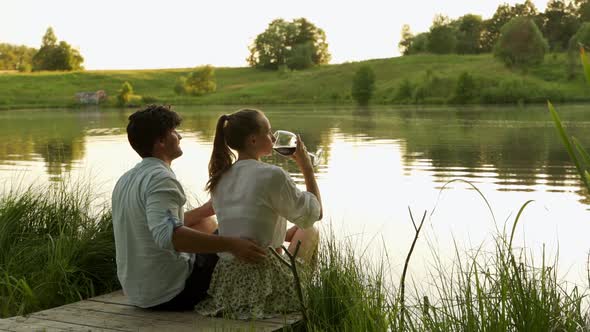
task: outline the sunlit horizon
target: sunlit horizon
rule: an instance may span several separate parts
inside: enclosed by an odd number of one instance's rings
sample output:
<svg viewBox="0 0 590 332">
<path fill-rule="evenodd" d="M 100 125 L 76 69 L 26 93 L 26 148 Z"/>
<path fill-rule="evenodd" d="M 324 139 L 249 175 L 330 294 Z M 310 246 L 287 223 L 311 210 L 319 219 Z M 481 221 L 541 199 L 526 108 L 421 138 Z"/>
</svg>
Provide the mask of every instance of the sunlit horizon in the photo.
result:
<svg viewBox="0 0 590 332">
<path fill-rule="evenodd" d="M 47 27 L 52 26 L 58 38 L 79 49 L 85 60 L 83 65 L 87 70 L 185 68 L 208 64 L 218 67 L 247 67 L 248 47 L 259 33 L 263 32 L 273 19 L 280 18 L 288 20 L 304 17 L 326 32 L 330 52 L 332 56 L 331 64 L 399 56 L 398 46 L 402 25 L 409 24 L 414 33 L 427 31 L 435 15 L 442 14 L 454 19 L 469 13 L 480 15 L 485 19 L 491 17 L 501 3 L 520 3 L 524 1 L 496 1 L 476 2 L 464 0 L 447 3 L 430 0 L 413 1 L 402 6 L 387 1 L 371 0 L 360 2 L 343 2 L 302 0 L 295 6 L 278 5 L 268 0 L 252 2 L 220 1 L 213 3 L 201 3 L 185 0 L 164 3 L 153 1 L 102 1 L 99 6 L 77 6 L 65 0 L 49 2 L 38 2 L 30 0 L 4 2 L 0 17 L 0 43 L 10 43 L 38 48 Z M 547 1 L 533 1 L 539 11 L 544 11 Z"/>
</svg>

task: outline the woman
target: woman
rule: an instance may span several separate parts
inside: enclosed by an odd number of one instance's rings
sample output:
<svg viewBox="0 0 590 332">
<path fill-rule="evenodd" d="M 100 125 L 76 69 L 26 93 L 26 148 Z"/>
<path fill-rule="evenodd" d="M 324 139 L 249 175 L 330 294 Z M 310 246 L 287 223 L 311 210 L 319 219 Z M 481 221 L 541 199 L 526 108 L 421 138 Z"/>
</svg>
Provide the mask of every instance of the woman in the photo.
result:
<svg viewBox="0 0 590 332">
<path fill-rule="evenodd" d="M 303 242 L 298 255 L 304 261 L 309 260 L 317 247 L 318 233 L 312 224 L 322 218 L 322 205 L 311 162 L 303 142 L 298 138 L 297 147 L 293 157 L 305 179 L 307 191 L 300 191 L 288 174 L 282 168 L 261 162 L 259 158 L 272 154 L 274 139 L 269 121 L 260 110 L 244 109 L 231 114 L 221 116 L 217 124 L 212 155 L 209 166 L 209 180 L 206 188 L 211 194 L 213 207 L 218 219 L 220 235 L 247 238 L 264 247 L 280 248 L 284 241 L 292 242 L 288 249 L 292 254 L 298 241 Z M 214 271 L 208 293 L 211 297 L 196 307 L 199 313 L 207 315 L 221 314 L 234 318 L 245 319 L 271 317 L 280 313 L 295 311 L 300 308 L 294 287 L 292 272 L 271 254 L 263 263 L 251 264 L 241 262 L 228 253 L 222 253 Z M 296 225 L 287 232 L 287 219 Z M 237 161 L 233 163 L 235 157 L 230 148 L 238 152 Z"/>
</svg>

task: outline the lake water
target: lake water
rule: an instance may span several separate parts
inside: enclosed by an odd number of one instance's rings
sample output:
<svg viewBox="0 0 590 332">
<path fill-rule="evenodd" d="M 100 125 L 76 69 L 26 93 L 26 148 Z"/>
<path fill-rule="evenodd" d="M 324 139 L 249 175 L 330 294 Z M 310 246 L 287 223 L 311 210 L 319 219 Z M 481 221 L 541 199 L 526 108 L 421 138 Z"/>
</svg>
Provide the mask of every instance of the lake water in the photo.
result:
<svg viewBox="0 0 590 332">
<path fill-rule="evenodd" d="M 386 252 L 393 280 L 398 277 L 414 234 L 408 211 L 409 206 L 417 220 L 428 210 L 423 236 L 419 239 L 411 265 L 411 276 L 419 280 L 432 261 L 432 251 L 451 261 L 455 243 L 461 248 L 474 248 L 482 244 L 491 247 L 494 234 L 508 222 L 509 230 L 520 207 L 528 200 L 535 200 L 527 208 L 518 224 L 515 241 L 520 246 L 526 245 L 538 256 L 544 244 L 550 258 L 559 251 L 560 273 L 572 282 L 583 283 L 586 279 L 586 260 L 590 245 L 590 202 L 564 149 L 545 107 L 508 108 L 492 107 L 455 108 L 377 108 L 366 110 L 338 107 L 262 106 L 274 128 L 299 132 L 311 152 L 320 147 L 325 151 L 316 173 L 324 204 L 323 228 L 329 225 L 338 239 L 350 241 L 367 262 L 378 262 Z M 80 110 L 24 110 L 0 112 L 0 179 L 6 188 L 11 186 L 49 183 L 66 177 L 91 180 L 97 196 L 107 200 L 117 178 L 140 160 L 127 143 L 125 128 L 130 111 L 89 109 Z M 174 162 L 172 167 L 190 195 L 191 203 L 208 199 L 204 190 L 216 121 L 219 115 L 237 110 L 234 106 L 212 107 L 175 107 L 185 120 L 181 127 L 183 156 Z M 558 109 L 570 132 L 590 149 L 590 106 L 563 106 Z M 280 156 L 272 156 L 265 161 L 283 166 L 304 189 L 302 178 L 293 162 Z M 478 192 L 465 182 L 453 182 L 440 191 L 446 183 L 455 179 L 467 180 L 480 190 L 491 206 L 493 215 Z"/>
</svg>

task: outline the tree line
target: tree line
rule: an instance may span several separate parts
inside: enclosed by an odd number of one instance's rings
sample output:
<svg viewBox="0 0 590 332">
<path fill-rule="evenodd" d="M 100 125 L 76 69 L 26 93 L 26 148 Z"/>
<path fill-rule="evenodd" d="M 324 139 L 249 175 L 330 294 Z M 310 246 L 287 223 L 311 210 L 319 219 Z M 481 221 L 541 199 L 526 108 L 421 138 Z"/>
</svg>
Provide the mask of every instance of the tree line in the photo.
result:
<svg viewBox="0 0 590 332">
<path fill-rule="evenodd" d="M 82 64 L 84 60 L 80 52 L 65 41 L 58 41 L 53 29 L 49 27 L 43 37 L 41 45 L 39 49 L 37 49 L 21 45 L 14 45 L 6 43 L 0 43 L 0 70 L 15 70 L 23 72 L 47 70 L 53 71 L 58 70 L 66 71 L 83 69 Z"/>
<path fill-rule="evenodd" d="M 500 38 L 503 27 L 512 20 L 518 17 L 524 17 L 530 19 L 540 31 L 542 35 L 546 40 L 550 51 L 557 52 L 566 51 L 577 44 L 571 40 L 583 26 L 585 22 L 590 22 L 590 0 L 550 0 L 544 12 L 539 12 L 531 0 L 527 0 L 523 3 L 514 5 L 504 4 L 500 5 L 492 17 L 484 20 L 480 15 L 468 14 L 454 20 L 442 15 L 437 15 L 434 19 L 429 31 L 416 34 L 412 33 L 409 25 L 404 25 L 402 29 L 402 37 L 398 46 L 403 55 L 409 55 L 423 53 L 446 54 L 454 53 L 461 54 L 475 54 L 492 52 Z"/>
</svg>

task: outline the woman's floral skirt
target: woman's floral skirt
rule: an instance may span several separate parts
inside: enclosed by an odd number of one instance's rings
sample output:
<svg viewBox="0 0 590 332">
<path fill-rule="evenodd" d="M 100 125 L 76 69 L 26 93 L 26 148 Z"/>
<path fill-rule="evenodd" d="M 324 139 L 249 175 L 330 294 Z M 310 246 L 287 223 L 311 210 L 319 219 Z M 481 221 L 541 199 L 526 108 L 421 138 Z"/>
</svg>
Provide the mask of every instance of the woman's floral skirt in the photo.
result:
<svg viewBox="0 0 590 332">
<path fill-rule="evenodd" d="M 293 273 L 290 268 L 286 266 L 273 255 L 269 255 L 262 263 L 254 264 L 245 263 L 237 259 L 220 258 L 213 273 L 208 293 L 210 297 L 200 302 L 195 309 L 200 314 L 210 316 L 220 316 L 233 319 L 258 319 L 275 317 L 283 314 L 300 310 L 299 300 L 295 289 Z M 298 263 L 298 274 L 303 277 L 303 266 Z"/>
</svg>

